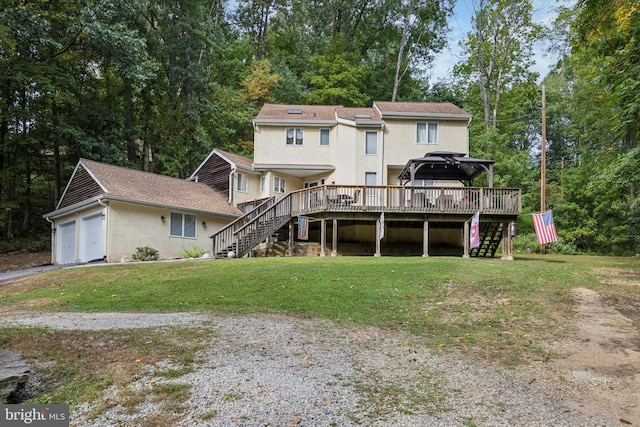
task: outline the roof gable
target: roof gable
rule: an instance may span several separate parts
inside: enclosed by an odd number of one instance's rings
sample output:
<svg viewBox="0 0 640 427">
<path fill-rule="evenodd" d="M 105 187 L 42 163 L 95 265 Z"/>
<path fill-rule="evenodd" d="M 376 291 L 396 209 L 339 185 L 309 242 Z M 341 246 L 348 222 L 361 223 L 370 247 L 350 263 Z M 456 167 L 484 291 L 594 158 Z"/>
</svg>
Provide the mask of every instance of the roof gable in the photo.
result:
<svg viewBox="0 0 640 427">
<path fill-rule="evenodd" d="M 246 170 L 253 170 L 253 159 L 236 154 L 221 150 L 217 148 L 213 150 L 191 175 L 188 179 L 192 181 L 197 180 L 198 175 L 204 170 L 208 168 L 208 165 L 212 162 L 212 158 L 217 157 L 232 166 L 239 167 Z"/>
<path fill-rule="evenodd" d="M 81 161 L 76 166 L 73 173 L 57 206 L 56 210 L 64 208 L 83 201 L 90 198 L 96 197 L 106 192 L 106 190 Z"/>
<path fill-rule="evenodd" d="M 73 176 L 57 209 L 68 207 L 85 200 L 98 197 L 118 199 L 135 203 L 139 203 L 215 213 L 225 215 L 236 216 L 240 214 L 237 208 L 228 204 L 226 198 L 204 184 L 167 176 L 127 168 L 85 159 L 80 159 Z M 95 188 L 100 188 L 99 193 Z"/>
</svg>

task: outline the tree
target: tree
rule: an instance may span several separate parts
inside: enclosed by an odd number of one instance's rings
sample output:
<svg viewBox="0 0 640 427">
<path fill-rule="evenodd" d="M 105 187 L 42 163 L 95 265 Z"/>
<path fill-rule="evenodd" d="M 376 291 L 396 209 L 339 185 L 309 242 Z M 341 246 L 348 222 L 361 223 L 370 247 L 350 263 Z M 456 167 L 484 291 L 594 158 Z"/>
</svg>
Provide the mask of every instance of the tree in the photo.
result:
<svg viewBox="0 0 640 427">
<path fill-rule="evenodd" d="M 477 83 L 482 104 L 485 129 L 496 128 L 500 103 L 503 91 L 512 85 L 527 81 L 535 80 L 530 70 L 533 43 L 539 32 L 539 26 L 531 22 L 532 6 L 530 0 L 480 0 L 474 4 L 473 30 L 462 44 L 463 50 L 468 56 L 467 61 L 455 67 L 454 72 L 461 78 L 470 78 Z"/>
</svg>

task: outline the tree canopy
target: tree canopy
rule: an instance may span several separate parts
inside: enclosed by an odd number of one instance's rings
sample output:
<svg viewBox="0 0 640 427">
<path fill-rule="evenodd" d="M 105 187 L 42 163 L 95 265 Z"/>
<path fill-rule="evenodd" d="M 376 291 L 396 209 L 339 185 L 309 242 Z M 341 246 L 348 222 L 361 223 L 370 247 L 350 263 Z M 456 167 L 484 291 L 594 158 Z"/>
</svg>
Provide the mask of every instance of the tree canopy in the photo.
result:
<svg viewBox="0 0 640 427">
<path fill-rule="evenodd" d="M 532 0 L 474 0 L 471 29 L 461 42 L 464 53 L 447 81 L 429 82 L 426 71 L 446 45 L 454 0 L 243 0 L 228 3 L 217 0 L 88 0 L 81 2 L 0 1 L 0 250 L 10 249 L 19 236 L 44 236 L 40 241 L 49 242 L 48 224 L 40 216 L 54 208 L 79 156 L 178 177 L 187 177 L 207 154 L 216 147 L 247 155 L 252 153 L 252 119 L 264 102 L 369 105 L 373 100 L 453 102 L 473 114 L 470 136 L 471 155 L 495 159 L 495 184 L 524 188 L 526 213 L 540 210 L 541 85 L 547 93 L 548 197 L 562 242 L 578 250 L 613 253 L 638 252 L 640 210 L 637 191 L 640 169 L 640 8 L 635 0 L 578 0 L 574 6 L 560 9 L 551 29 L 534 22 Z M 546 34 L 558 63 L 545 77 L 532 72 L 533 48 Z"/>
</svg>

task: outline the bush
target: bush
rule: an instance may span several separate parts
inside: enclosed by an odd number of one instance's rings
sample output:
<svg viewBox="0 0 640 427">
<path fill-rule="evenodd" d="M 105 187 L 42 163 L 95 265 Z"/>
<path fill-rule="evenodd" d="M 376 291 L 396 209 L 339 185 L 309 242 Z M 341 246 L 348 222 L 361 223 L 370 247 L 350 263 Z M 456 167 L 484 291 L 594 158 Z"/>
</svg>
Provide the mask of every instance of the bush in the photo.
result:
<svg viewBox="0 0 640 427">
<path fill-rule="evenodd" d="M 209 252 L 204 249 L 193 245 L 191 249 L 184 249 L 181 254 L 183 258 L 199 258 L 208 253 Z"/>
<path fill-rule="evenodd" d="M 541 247 L 538 243 L 535 233 L 529 233 L 531 234 L 518 235 L 513 238 L 513 248 L 515 252 L 526 253 L 541 253 Z M 546 253 L 554 253 L 568 255 L 574 255 L 578 254 L 578 250 L 576 244 L 565 242 L 563 239 L 546 245 Z"/>
<path fill-rule="evenodd" d="M 132 255 L 132 259 L 139 261 L 153 261 L 158 259 L 158 251 L 148 246 L 143 247 L 137 247 L 136 252 Z"/>
</svg>

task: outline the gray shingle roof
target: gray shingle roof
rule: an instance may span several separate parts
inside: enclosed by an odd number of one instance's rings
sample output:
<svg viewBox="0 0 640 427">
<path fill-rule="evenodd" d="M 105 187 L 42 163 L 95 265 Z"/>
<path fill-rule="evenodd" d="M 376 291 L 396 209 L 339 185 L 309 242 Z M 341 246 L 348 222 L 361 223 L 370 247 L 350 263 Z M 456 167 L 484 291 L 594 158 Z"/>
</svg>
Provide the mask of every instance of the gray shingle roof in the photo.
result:
<svg viewBox="0 0 640 427">
<path fill-rule="evenodd" d="M 469 113 L 451 103 L 433 103 L 411 102 L 395 102 L 377 101 L 373 103 L 380 111 L 384 120 L 385 115 L 445 115 L 447 116 L 452 115 L 469 116 Z"/>
<path fill-rule="evenodd" d="M 238 216 L 242 214 L 236 207 L 229 205 L 224 196 L 204 184 L 167 176 L 121 167 L 85 159 L 80 159 L 80 163 L 84 165 L 101 185 L 105 188 L 107 195 L 135 202 L 141 202 L 220 214 L 225 215 Z"/>
</svg>

